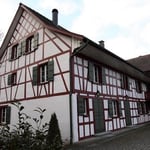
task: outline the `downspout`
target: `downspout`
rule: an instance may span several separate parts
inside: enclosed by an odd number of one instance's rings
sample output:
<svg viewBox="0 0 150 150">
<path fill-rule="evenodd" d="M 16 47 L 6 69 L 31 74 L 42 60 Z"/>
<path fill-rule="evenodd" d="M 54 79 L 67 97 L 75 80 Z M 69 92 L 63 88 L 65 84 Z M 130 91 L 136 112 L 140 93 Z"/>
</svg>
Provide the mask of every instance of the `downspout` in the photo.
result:
<svg viewBox="0 0 150 150">
<path fill-rule="evenodd" d="M 73 78 L 72 74 L 73 76 L 73 71 L 74 67 L 71 65 L 73 65 L 72 61 L 73 63 L 73 57 L 81 51 L 87 46 L 89 41 L 88 40 L 79 47 L 73 50 L 75 51 L 70 55 L 69 61 L 70 65 L 69 63 L 70 71 L 70 89 L 69 100 L 70 114 L 70 144 L 73 144 L 73 129 L 72 125 L 73 121 L 72 114 L 72 98 L 73 88 L 71 82 Z"/>
</svg>

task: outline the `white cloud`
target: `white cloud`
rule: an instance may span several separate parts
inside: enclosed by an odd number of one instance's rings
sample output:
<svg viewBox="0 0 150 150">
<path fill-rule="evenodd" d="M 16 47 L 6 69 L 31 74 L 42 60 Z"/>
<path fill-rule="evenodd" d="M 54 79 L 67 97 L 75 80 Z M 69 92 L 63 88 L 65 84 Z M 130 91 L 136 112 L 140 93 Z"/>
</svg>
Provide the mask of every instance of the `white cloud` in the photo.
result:
<svg viewBox="0 0 150 150">
<path fill-rule="evenodd" d="M 77 9 L 78 9 L 77 3 L 74 2 L 76 1 L 70 0 L 40 0 L 39 3 L 39 4 L 42 8 L 49 9 L 57 8 L 63 15 L 69 15 L 75 12 L 76 10 Z"/>
<path fill-rule="evenodd" d="M 5 1 L 0 0 L 0 15 L 1 21 L 0 26 L 0 30 L 4 35 L 5 36 L 7 32 L 13 18 L 17 9 L 18 5 L 17 1 L 15 0 L 9 1 L 11 0 L 3 0 Z M 2 42 L 1 40 L 0 42 Z"/>
<path fill-rule="evenodd" d="M 106 40 L 106 48 L 110 49 L 111 50 L 116 54 L 126 59 L 127 58 L 135 57 L 139 55 L 142 55 L 146 53 L 150 53 L 150 51 L 146 50 L 149 46 L 150 48 L 149 39 L 150 39 L 148 34 L 150 30 L 149 20 L 150 16 L 149 11 L 150 5 L 150 1 L 146 0 L 128 0 L 124 1 L 116 0 L 107 0 L 103 1 L 99 0 L 91 1 L 83 0 L 83 6 L 81 14 L 73 22 L 72 31 L 82 34 L 86 36 L 95 41 L 97 41 L 101 40 L 101 39 Z M 111 35 L 113 31 L 113 26 L 117 27 L 120 31 L 120 33 L 118 33 L 111 38 L 110 38 L 109 34 Z M 112 27 L 112 31 L 108 30 L 107 32 L 108 27 Z M 103 35 L 106 38 L 104 39 L 103 39 Z M 107 38 L 105 35 L 106 32 Z M 147 45 L 143 44 L 146 43 Z"/>
<path fill-rule="evenodd" d="M 150 25 L 149 21 L 150 15 L 149 11 L 150 5 L 150 0 L 112 0 L 77 0 L 36 0 L 36 6 L 34 1 L 26 0 L 21 0 L 22 2 L 26 4 L 33 9 L 38 10 L 40 13 L 45 14 L 49 17 L 50 12 L 49 11 L 56 7 L 60 13 L 60 20 L 66 27 L 68 23 L 67 29 L 74 32 L 85 35 L 89 38 L 94 41 L 104 40 L 106 44 L 106 48 L 110 50 L 121 57 L 127 59 L 125 58 L 137 57 L 138 55 L 142 55 L 150 53 L 149 49 L 150 45 L 149 38 L 150 40 Z M 1 5 L 0 6 L 0 14 L 1 22 L 0 29 L 5 35 L 18 7 L 19 0 L 6 0 L 4 1 L 0 0 Z"/>
</svg>

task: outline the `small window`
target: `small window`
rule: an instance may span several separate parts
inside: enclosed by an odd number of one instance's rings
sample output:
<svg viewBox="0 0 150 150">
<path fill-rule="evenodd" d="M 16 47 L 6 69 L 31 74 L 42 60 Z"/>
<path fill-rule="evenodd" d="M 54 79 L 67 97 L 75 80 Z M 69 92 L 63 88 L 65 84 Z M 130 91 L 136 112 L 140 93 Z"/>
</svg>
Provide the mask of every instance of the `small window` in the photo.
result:
<svg viewBox="0 0 150 150">
<path fill-rule="evenodd" d="M 116 116 L 118 115 L 118 105 L 117 101 L 112 101 L 112 103 L 113 115 Z"/>
<path fill-rule="evenodd" d="M 147 113 L 146 104 L 145 102 L 138 102 L 138 113 L 141 114 L 146 114 Z"/>
<path fill-rule="evenodd" d="M 101 74 L 105 75 L 102 73 L 102 67 L 94 64 L 90 62 L 89 61 L 88 75 L 88 79 L 92 82 L 96 83 L 100 83 L 104 82 L 102 80 L 105 78 L 101 76 L 103 75 Z"/>
<path fill-rule="evenodd" d="M 48 80 L 48 63 L 44 63 L 46 64 L 43 64 L 39 66 L 40 76 L 40 83 L 47 82 Z"/>
<path fill-rule="evenodd" d="M 121 116 L 122 115 L 122 111 L 118 112 L 119 110 L 118 111 L 119 105 L 119 104 L 117 100 L 111 100 L 113 101 L 109 100 L 108 103 L 108 113 L 109 117 L 112 117 L 110 118 L 118 116 L 119 112 Z M 121 106 L 121 105 L 120 104 L 120 106 Z M 121 108 L 120 109 L 121 111 Z"/>
<path fill-rule="evenodd" d="M 8 85 L 16 85 L 17 79 L 17 73 L 16 72 L 9 75 L 8 76 Z"/>
<path fill-rule="evenodd" d="M 43 83 L 50 81 L 53 81 L 54 79 L 54 63 L 53 61 L 49 61 L 49 62 L 42 64 L 38 66 L 33 67 L 33 85 L 35 85 Z"/>
<path fill-rule="evenodd" d="M 135 81 L 136 90 L 139 94 L 140 93 L 142 92 L 141 83 L 140 81 L 136 80 Z"/>
<path fill-rule="evenodd" d="M 3 124 L 10 124 L 10 114 L 11 108 L 8 106 L 4 106 L 0 107 L 0 123 Z"/>
<path fill-rule="evenodd" d="M 121 83 L 121 88 L 128 90 L 130 89 L 129 80 L 127 76 L 123 74 L 122 73 L 120 81 Z"/>
<path fill-rule="evenodd" d="M 34 42 L 33 44 L 34 40 L 34 36 L 31 36 L 27 39 L 26 44 L 26 53 L 30 52 L 34 50 Z"/>
<path fill-rule="evenodd" d="M 82 116 L 85 115 L 85 116 L 88 115 L 88 99 L 83 97 L 78 97 L 78 115 Z"/>
<path fill-rule="evenodd" d="M 17 44 L 13 46 L 12 49 L 11 55 L 11 59 L 16 59 L 17 57 L 18 45 L 19 44 Z"/>
<path fill-rule="evenodd" d="M 25 53 L 31 52 L 37 49 L 38 47 L 39 38 L 39 34 L 37 32 L 36 34 L 29 37 L 26 41 L 26 48 L 25 46 L 26 50 L 25 52 L 27 52 Z"/>
</svg>

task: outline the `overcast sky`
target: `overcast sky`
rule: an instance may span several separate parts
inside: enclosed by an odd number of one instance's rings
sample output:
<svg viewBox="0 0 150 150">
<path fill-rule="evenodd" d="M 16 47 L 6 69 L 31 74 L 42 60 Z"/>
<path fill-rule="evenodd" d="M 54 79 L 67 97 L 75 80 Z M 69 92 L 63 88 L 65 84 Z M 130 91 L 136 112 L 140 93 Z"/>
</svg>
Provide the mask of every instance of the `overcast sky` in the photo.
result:
<svg viewBox="0 0 150 150">
<path fill-rule="evenodd" d="M 105 48 L 109 50 L 124 59 L 129 59 L 135 57 L 142 56 L 140 55 L 150 54 L 150 0 L 0 0 L 0 32 L 3 32 L 5 35 L 18 8 L 20 2 L 28 6 L 42 14 L 51 19 L 51 10 L 56 7 L 59 11 L 59 24 L 69 30 L 73 32 L 81 34 L 87 37 L 97 43 L 101 40 L 105 40 Z"/>
</svg>

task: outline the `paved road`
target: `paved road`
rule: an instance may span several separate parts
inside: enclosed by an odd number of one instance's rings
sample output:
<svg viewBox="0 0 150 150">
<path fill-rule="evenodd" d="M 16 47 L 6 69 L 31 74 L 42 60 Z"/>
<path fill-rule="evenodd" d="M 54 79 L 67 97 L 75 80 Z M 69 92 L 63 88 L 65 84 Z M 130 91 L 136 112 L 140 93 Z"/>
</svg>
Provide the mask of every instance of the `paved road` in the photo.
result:
<svg viewBox="0 0 150 150">
<path fill-rule="evenodd" d="M 129 127 L 125 129 L 119 131 L 108 133 L 110 134 L 101 135 L 97 137 L 92 138 L 88 140 L 83 141 L 76 144 L 71 145 L 66 147 L 65 150 L 150 150 L 150 123 L 146 123 L 146 124 L 134 126 L 135 127 Z"/>
</svg>

